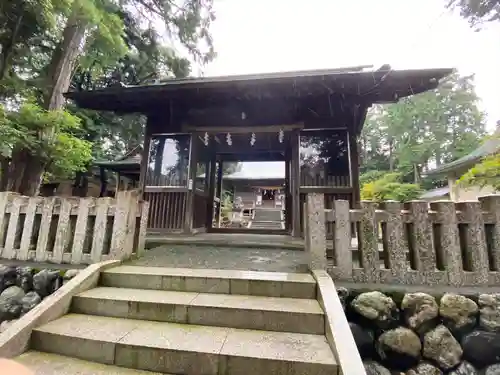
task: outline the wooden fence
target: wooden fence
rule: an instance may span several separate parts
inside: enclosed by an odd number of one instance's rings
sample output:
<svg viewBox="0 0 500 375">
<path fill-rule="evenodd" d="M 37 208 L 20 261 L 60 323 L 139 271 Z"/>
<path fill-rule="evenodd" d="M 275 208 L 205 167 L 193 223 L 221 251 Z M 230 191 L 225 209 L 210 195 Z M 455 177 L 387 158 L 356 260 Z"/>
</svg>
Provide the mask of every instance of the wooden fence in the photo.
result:
<svg viewBox="0 0 500 375">
<path fill-rule="evenodd" d="M 139 252 L 144 248 L 148 214 L 148 202 L 138 200 L 138 191 L 124 191 L 118 193 L 117 198 L 39 197 L 28 197 L 9 192 L 0 192 L 0 259 L 9 259 L 55 263 L 88 264 L 113 259 L 127 259 L 135 252 Z"/>
<path fill-rule="evenodd" d="M 446 284 L 455 286 L 500 285 L 500 195 L 485 196 L 476 201 L 463 202 L 441 201 L 434 202 L 414 201 L 404 204 L 392 201 L 379 203 L 371 202 L 361 202 L 361 209 L 349 209 L 349 201 L 335 200 L 333 209 L 325 210 L 323 194 L 313 193 L 307 195 L 304 209 L 305 241 L 311 269 L 327 269 L 334 280 L 367 283 L 430 285 Z M 326 241 L 325 223 L 333 223 L 333 240 Z M 353 240 L 353 227 L 357 232 L 357 239 Z"/>
</svg>

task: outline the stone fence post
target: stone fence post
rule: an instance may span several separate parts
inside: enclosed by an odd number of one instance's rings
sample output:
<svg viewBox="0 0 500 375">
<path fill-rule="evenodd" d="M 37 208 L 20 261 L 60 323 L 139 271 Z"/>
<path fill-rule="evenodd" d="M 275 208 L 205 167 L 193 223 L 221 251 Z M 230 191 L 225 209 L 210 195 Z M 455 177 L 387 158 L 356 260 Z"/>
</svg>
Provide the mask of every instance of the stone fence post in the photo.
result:
<svg viewBox="0 0 500 375">
<path fill-rule="evenodd" d="M 325 215 L 324 194 L 320 193 L 307 193 L 304 214 L 304 226 L 305 248 L 307 255 L 309 268 L 312 270 L 326 270 L 327 266 L 326 251 Z"/>
</svg>

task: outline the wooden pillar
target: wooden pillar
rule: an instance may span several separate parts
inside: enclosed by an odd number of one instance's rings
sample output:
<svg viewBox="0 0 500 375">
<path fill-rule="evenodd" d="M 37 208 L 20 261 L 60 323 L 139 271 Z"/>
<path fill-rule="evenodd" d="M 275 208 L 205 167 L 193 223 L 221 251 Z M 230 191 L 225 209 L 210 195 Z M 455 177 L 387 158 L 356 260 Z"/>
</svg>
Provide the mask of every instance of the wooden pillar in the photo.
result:
<svg viewBox="0 0 500 375">
<path fill-rule="evenodd" d="M 184 233 L 191 233 L 193 228 L 194 203 L 195 185 L 195 181 L 197 172 L 198 150 L 196 146 L 196 134 L 191 134 L 190 145 L 189 167 L 188 174 L 188 190 L 186 198 L 186 206 L 184 218 Z"/>
<path fill-rule="evenodd" d="M 216 223 L 220 223 L 220 213 L 222 201 L 221 202 L 222 196 L 222 189 L 223 169 L 223 161 L 219 160 L 218 164 L 216 186 L 216 195 L 220 200 L 218 206 L 218 208 L 216 214 Z"/>
<path fill-rule="evenodd" d="M 103 197 L 106 195 L 107 181 L 107 177 L 105 169 L 102 167 L 100 167 L 100 190 L 99 197 Z"/>
<path fill-rule="evenodd" d="M 300 222 L 300 214 L 301 210 L 300 205 L 300 179 L 299 172 L 300 174 L 299 161 L 299 142 L 300 130 L 293 130 L 291 134 L 291 153 L 290 158 L 291 168 L 290 172 L 291 192 L 291 198 L 292 204 L 291 204 L 292 237 L 301 237 Z"/>
<path fill-rule="evenodd" d="M 292 218 L 291 211 L 291 199 L 290 170 L 290 147 L 288 144 L 285 151 L 285 203 L 284 207 L 285 213 L 285 225 L 287 231 L 291 231 L 291 216 Z"/>
<path fill-rule="evenodd" d="M 148 167 L 150 146 L 151 138 L 152 127 L 151 120 L 148 116 L 148 121 L 147 121 L 145 133 L 141 158 L 140 171 L 138 188 L 140 193 L 140 198 L 143 199 L 146 185 L 146 178 Z"/>
<path fill-rule="evenodd" d="M 207 216 L 206 220 L 207 230 L 212 229 L 213 215 L 214 203 L 214 199 L 216 184 L 216 155 L 214 147 L 215 147 L 213 141 L 209 147 L 211 147 L 210 154 L 210 166 L 208 170 L 206 178 L 208 179 L 208 185 L 207 208 Z"/>
<path fill-rule="evenodd" d="M 350 167 L 352 194 L 352 202 L 353 208 L 360 208 L 360 195 L 359 172 L 359 154 L 357 138 L 354 133 L 349 132 L 349 146 L 350 154 L 349 152 L 350 162 Z"/>
<path fill-rule="evenodd" d="M 115 176 L 116 180 L 115 193 L 115 197 L 117 197 L 120 190 L 121 178 L 121 176 L 119 172 L 116 172 Z"/>
</svg>

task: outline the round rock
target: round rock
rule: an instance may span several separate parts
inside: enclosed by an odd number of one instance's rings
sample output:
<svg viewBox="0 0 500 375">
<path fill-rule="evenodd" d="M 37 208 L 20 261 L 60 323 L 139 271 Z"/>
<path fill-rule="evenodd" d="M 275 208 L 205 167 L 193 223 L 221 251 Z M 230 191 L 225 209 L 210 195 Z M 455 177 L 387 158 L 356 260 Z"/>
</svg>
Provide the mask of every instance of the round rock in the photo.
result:
<svg viewBox="0 0 500 375">
<path fill-rule="evenodd" d="M 464 358 L 478 368 L 483 368 L 495 364 L 500 363 L 500 333 L 483 331 L 474 331 L 462 337 L 462 346 L 464 353 Z"/>
<path fill-rule="evenodd" d="M 24 314 L 28 312 L 36 306 L 43 300 L 41 298 L 36 292 L 33 291 L 29 292 L 23 297 L 21 301 L 22 309 L 22 313 Z"/>
<path fill-rule="evenodd" d="M 17 276 L 15 267 L 9 266 L 0 265 L 0 292 L 1 292 L 7 288 L 16 284 L 16 280 Z"/>
<path fill-rule="evenodd" d="M 363 363 L 365 368 L 366 374 L 369 375 L 391 375 L 391 372 L 386 368 L 377 362 L 373 361 L 364 361 Z"/>
<path fill-rule="evenodd" d="M 64 274 L 63 279 L 65 282 L 70 280 L 79 274 L 80 270 L 76 269 L 69 269 L 71 270 L 67 270 Z"/>
<path fill-rule="evenodd" d="M 489 331 L 500 332 L 500 294 L 481 294 L 478 299 L 479 309 L 479 323 L 482 328 Z"/>
<path fill-rule="evenodd" d="M 479 310 L 477 304 L 472 300 L 464 296 L 448 293 L 441 298 L 439 312 L 443 320 L 443 322 L 454 334 L 461 335 L 471 330 L 476 326 L 478 311 Z"/>
<path fill-rule="evenodd" d="M 450 375 L 477 375 L 478 373 L 476 369 L 473 365 L 466 361 L 463 361 L 457 368 L 447 374 Z"/>
<path fill-rule="evenodd" d="M 378 338 L 376 348 L 379 355 L 383 363 L 387 365 L 391 368 L 406 370 L 416 365 L 420 359 L 421 349 L 421 343 L 419 337 L 410 329 L 402 327 L 397 328 L 385 332 Z"/>
<path fill-rule="evenodd" d="M 420 362 L 418 365 L 411 369 L 406 372 L 407 375 L 441 375 L 443 374 L 441 370 L 435 366 L 427 362 Z"/>
<path fill-rule="evenodd" d="M 60 287 L 62 283 L 60 278 L 59 271 L 55 271 L 44 269 L 34 275 L 33 279 L 34 289 L 42 299 L 46 297 L 52 293 Z"/>
<path fill-rule="evenodd" d="M 359 295 L 352 301 L 351 305 L 354 311 L 366 320 L 378 327 L 383 329 L 387 329 L 397 323 L 399 316 L 398 308 L 392 299 L 386 295 L 378 291 L 374 291 L 370 292 L 366 292 Z"/>
<path fill-rule="evenodd" d="M 463 352 L 461 347 L 448 328 L 443 325 L 439 325 L 438 327 L 428 332 L 424 335 L 423 354 L 425 358 L 433 360 L 442 370 L 449 370 L 456 366 L 460 363 Z"/>
<path fill-rule="evenodd" d="M 26 293 L 33 289 L 33 272 L 32 268 L 28 267 L 17 267 L 16 270 L 16 285 L 23 289 L 25 293 Z"/>
<path fill-rule="evenodd" d="M 419 333 L 424 333 L 435 326 L 435 324 L 439 315 L 439 307 L 434 297 L 425 293 L 407 293 L 402 300 L 401 308 L 403 312 L 405 321 L 408 326 Z"/>
<path fill-rule="evenodd" d="M 357 324 L 350 322 L 349 321 L 349 325 L 356 344 L 359 352 L 362 358 L 367 358 L 371 357 L 374 353 L 374 334 L 370 331 L 363 328 Z"/>
<path fill-rule="evenodd" d="M 347 300 L 349 296 L 349 292 L 347 288 L 342 287 L 338 287 L 340 288 L 337 288 L 337 293 L 341 303 L 344 310 L 346 309 Z"/>
<path fill-rule="evenodd" d="M 25 295 L 24 291 L 19 287 L 14 285 L 4 290 L 0 295 L 0 321 L 16 319 L 21 315 L 22 307 L 21 303 L 22 299 Z"/>
</svg>

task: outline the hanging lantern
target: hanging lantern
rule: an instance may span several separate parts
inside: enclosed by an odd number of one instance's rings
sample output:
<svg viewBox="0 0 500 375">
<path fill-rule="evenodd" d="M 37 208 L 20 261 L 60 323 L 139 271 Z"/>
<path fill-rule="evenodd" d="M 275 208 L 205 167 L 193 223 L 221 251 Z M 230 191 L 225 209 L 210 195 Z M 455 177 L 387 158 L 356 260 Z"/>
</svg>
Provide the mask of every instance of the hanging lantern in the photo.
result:
<svg viewBox="0 0 500 375">
<path fill-rule="evenodd" d="M 279 143 L 283 143 L 284 139 L 284 133 L 283 129 L 280 129 L 278 137 Z"/>
<path fill-rule="evenodd" d="M 226 141 L 229 146 L 233 145 L 232 144 L 232 141 L 231 134 L 229 133 L 227 133 L 226 137 Z"/>
<path fill-rule="evenodd" d="M 205 132 L 204 138 L 203 142 L 204 140 L 204 145 L 207 146 L 208 146 L 209 142 L 209 136 L 207 132 Z"/>
<path fill-rule="evenodd" d="M 252 133 L 250 141 L 250 145 L 252 146 L 254 145 L 256 141 L 256 137 L 255 133 Z"/>
</svg>

